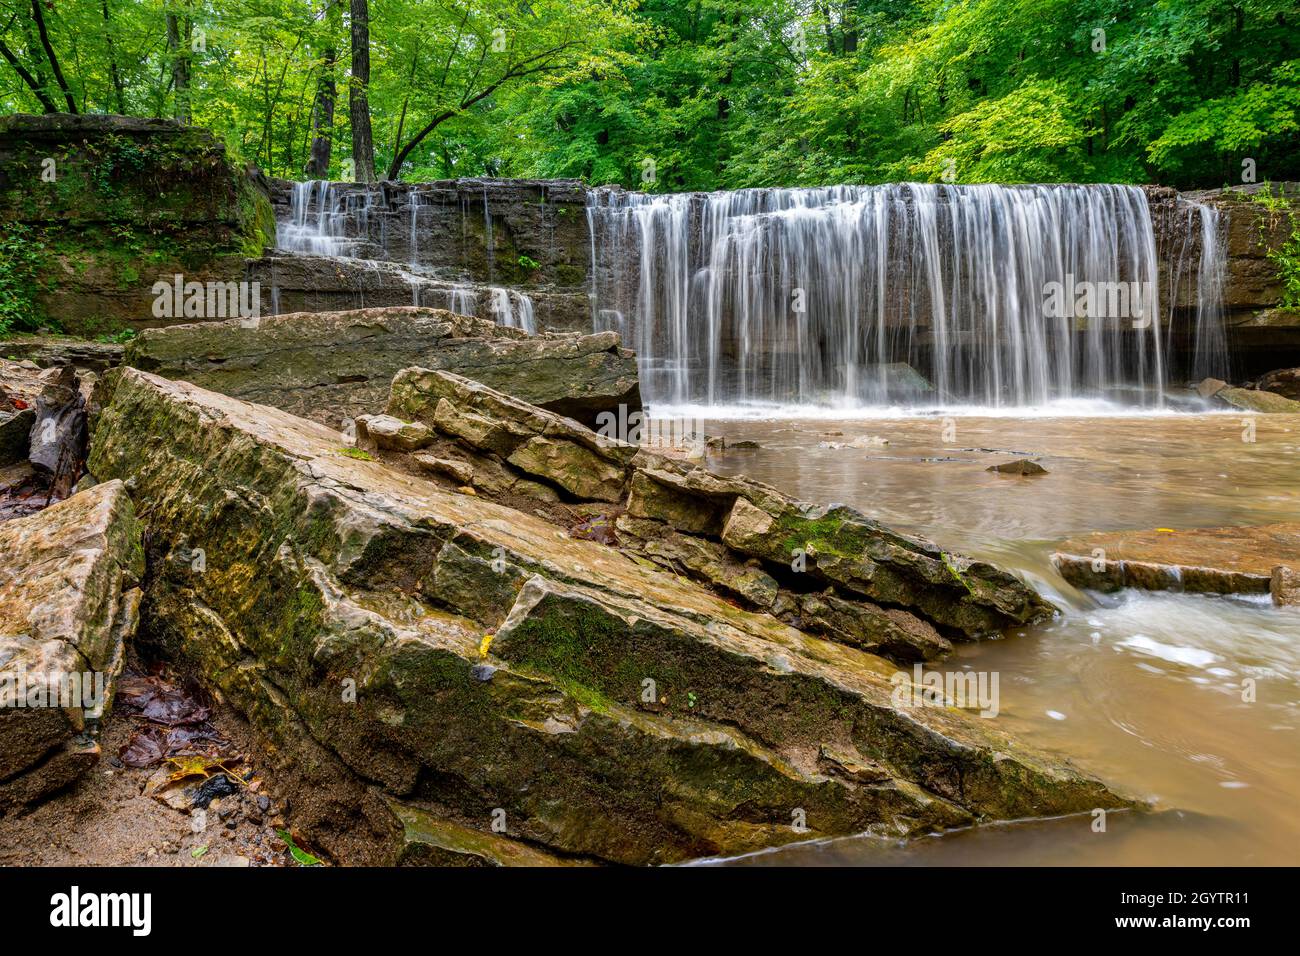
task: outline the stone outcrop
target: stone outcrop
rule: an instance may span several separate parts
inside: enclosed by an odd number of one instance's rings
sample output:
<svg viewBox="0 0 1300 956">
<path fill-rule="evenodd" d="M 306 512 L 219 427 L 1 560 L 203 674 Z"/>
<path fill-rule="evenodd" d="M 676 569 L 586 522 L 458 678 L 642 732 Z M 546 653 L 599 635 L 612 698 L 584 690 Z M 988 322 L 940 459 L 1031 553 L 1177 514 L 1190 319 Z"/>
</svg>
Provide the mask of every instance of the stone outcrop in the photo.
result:
<svg viewBox="0 0 1300 956">
<path fill-rule="evenodd" d="M 1051 559 L 1066 580 L 1077 587 L 1109 592 L 1127 588 L 1221 594 L 1268 594 L 1271 582 L 1288 580 L 1277 568 L 1295 567 L 1300 549 L 1300 524 L 1286 523 L 1260 526 L 1192 529 L 1101 532 L 1065 541 Z"/>
<path fill-rule="evenodd" d="M 1300 402 L 1300 368 L 1276 369 L 1251 384 L 1253 388 L 1274 393 L 1294 401 Z M 1296 322 L 1300 326 L 1300 319 Z"/>
<path fill-rule="evenodd" d="M 818 632 L 843 643 L 905 659 L 930 659 L 951 650 L 948 638 L 971 639 L 1049 615 L 1052 608 L 1016 578 L 985 563 L 946 553 L 930 542 L 898 534 L 842 504 L 822 508 L 793 501 L 769 486 L 739 478 L 722 478 L 700 467 L 610 438 L 459 376 L 415 367 L 396 375 L 387 412 L 392 420 L 424 424 L 431 430 L 421 444 L 425 457 L 415 462 L 437 474 L 503 500 L 547 486 L 565 503 L 608 505 L 600 517 L 622 548 L 671 571 L 691 577 L 756 609 Z M 443 463 L 460 461 L 459 470 Z"/>
<path fill-rule="evenodd" d="M 641 407 L 635 356 L 620 346 L 616 334 L 536 336 L 444 310 L 406 306 L 327 313 L 305 313 L 174 326 L 144 332 L 129 344 L 124 360 L 129 365 L 334 425 L 384 408 L 393 375 L 400 369 L 416 364 L 456 371 L 518 395 L 527 401 L 590 422 L 601 412 L 621 406 Z"/>
<path fill-rule="evenodd" d="M 65 786 L 96 761 L 99 750 L 95 739 L 98 724 L 111 702 L 114 684 L 124 662 L 125 644 L 136 628 L 144 567 L 140 527 L 121 481 L 112 481 L 87 489 L 34 515 L 0 523 L 0 813 Z"/>
<path fill-rule="evenodd" d="M 242 279 L 245 259 L 274 245 L 274 217 L 262 176 L 231 163 L 221 142 L 208 131 L 163 120 L 120 116 L 54 114 L 37 116 L 19 115 L 0 117 L 0 220 L 23 225 L 42 243 L 43 257 L 38 269 L 35 321 L 50 320 L 67 332 L 87 336 L 160 323 L 152 314 L 153 284 L 183 273 L 187 281 L 225 281 Z"/>
<path fill-rule="evenodd" d="M 587 288 L 538 287 L 529 283 L 514 285 L 434 277 L 395 262 L 306 255 L 276 254 L 248 261 L 242 279 L 258 284 L 262 315 L 295 312 L 329 312 L 353 309 L 413 305 L 449 310 L 495 320 L 500 317 L 497 296 L 506 295 L 505 305 L 516 318 L 522 309 L 520 295 L 527 295 L 537 327 L 543 331 L 589 332 L 592 327 L 591 304 Z"/>
<path fill-rule="evenodd" d="M 463 827 L 484 833 L 499 821 L 506 837 L 567 858 L 654 864 L 838 833 L 910 834 L 983 820 L 1062 814 L 1131 804 L 1059 761 L 1016 743 L 967 711 L 896 703 L 897 671 L 880 658 L 812 636 L 716 597 L 693 583 L 593 541 L 575 540 L 540 518 L 399 471 L 345 445 L 343 435 L 319 424 L 127 367 L 107 373 L 97 401 L 91 468 L 100 479 L 123 479 L 147 508 L 151 583 L 141 625 L 149 643 L 202 675 L 273 743 L 296 790 L 292 821 L 338 859 L 385 861 L 409 851 L 418 822 L 408 813 L 395 818 L 392 800 L 455 826 L 420 841 L 444 854 L 463 844 Z M 838 531 L 752 486 L 748 493 L 799 541 L 817 540 L 820 572 L 870 586 L 918 587 L 921 575 L 949 575 L 963 594 L 976 594 L 989 574 L 837 511 L 873 556 L 832 553 Z M 541 411 L 518 418 L 488 415 L 506 397 L 442 373 L 441 380 L 474 396 L 437 402 L 451 426 L 505 458 L 541 438 L 586 450 L 603 461 L 630 463 L 640 452 Z M 713 492 L 720 514 L 740 496 L 684 472 L 681 482 Z M 201 571 L 190 558 L 197 548 L 206 556 Z M 479 859 L 505 851 L 479 847 Z"/>
<path fill-rule="evenodd" d="M 1228 407 L 1254 412 L 1288 414 L 1300 414 L 1300 402 L 1277 393 L 1259 388 L 1243 388 L 1230 386 L 1221 380 L 1213 379 L 1205 379 L 1197 385 L 1196 390 L 1200 397 L 1219 407 Z"/>
</svg>

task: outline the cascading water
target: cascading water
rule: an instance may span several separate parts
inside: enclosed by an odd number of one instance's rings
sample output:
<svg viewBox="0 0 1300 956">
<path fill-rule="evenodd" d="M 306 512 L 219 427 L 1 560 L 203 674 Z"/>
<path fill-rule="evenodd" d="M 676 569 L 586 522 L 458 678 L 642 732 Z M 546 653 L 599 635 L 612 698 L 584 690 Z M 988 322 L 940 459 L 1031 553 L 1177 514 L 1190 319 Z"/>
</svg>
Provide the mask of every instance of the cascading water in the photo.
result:
<svg viewBox="0 0 1300 956">
<path fill-rule="evenodd" d="M 391 272 L 410 289 L 412 306 L 436 304 L 458 313 L 494 319 L 501 326 L 521 329 L 530 334 L 537 334 L 534 302 L 526 293 L 494 286 L 478 291 L 460 281 L 449 284 L 421 264 L 419 234 L 421 201 L 414 192 L 408 197 L 409 209 L 406 264 L 401 266 L 389 252 L 385 220 L 380 219 L 380 236 L 370 236 L 370 214 L 381 199 L 380 187 L 352 190 L 324 181 L 305 181 L 291 185 L 289 218 L 277 225 L 277 245 L 280 252 L 350 259 L 359 262 L 368 270 Z M 489 275 L 492 267 L 492 218 L 484 189 L 484 227 L 487 236 Z M 272 289 L 273 299 L 278 299 L 277 290 Z"/>
<path fill-rule="evenodd" d="M 350 257 L 360 241 L 357 237 L 366 235 L 371 199 L 369 191 L 359 195 L 338 191 L 329 181 L 305 181 L 292 184 L 290 219 L 277 225 L 277 247 L 283 251 L 312 255 Z M 352 236 L 348 235 L 350 224 L 353 231 Z"/>
<path fill-rule="evenodd" d="M 653 403 L 965 404 L 1029 407 L 1062 398 L 1121 396 L 1143 404 L 1160 404 L 1168 370 L 1160 310 L 1155 236 L 1144 190 L 1127 186 L 966 186 L 900 184 L 663 195 L 597 190 L 589 200 L 594 324 L 621 331 L 642 357 L 643 391 Z M 1202 266 L 1218 247 L 1213 215 L 1203 215 Z M 1201 323 L 1206 357 L 1222 350 L 1211 338 L 1217 320 L 1209 305 Z M 1213 284 L 1202 267 L 1197 282 Z"/>
</svg>

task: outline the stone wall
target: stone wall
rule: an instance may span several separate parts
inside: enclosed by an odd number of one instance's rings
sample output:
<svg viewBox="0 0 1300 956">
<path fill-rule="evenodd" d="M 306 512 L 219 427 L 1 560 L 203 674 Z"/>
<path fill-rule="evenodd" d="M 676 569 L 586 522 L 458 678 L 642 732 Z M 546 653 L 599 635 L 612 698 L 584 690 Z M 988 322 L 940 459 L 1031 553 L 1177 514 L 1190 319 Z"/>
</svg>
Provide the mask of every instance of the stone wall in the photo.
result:
<svg viewBox="0 0 1300 956">
<path fill-rule="evenodd" d="M 256 170 L 237 167 L 209 131 L 165 121 L 118 116 L 57 114 L 37 116 L 19 115 L 0 117 L 0 219 L 18 224 L 39 255 L 31 326 L 41 323 L 70 333 L 89 336 L 164 323 L 152 316 L 153 284 L 181 272 L 190 281 L 239 279 L 246 257 L 259 255 L 274 243 L 274 223 L 264 178 Z"/>
</svg>

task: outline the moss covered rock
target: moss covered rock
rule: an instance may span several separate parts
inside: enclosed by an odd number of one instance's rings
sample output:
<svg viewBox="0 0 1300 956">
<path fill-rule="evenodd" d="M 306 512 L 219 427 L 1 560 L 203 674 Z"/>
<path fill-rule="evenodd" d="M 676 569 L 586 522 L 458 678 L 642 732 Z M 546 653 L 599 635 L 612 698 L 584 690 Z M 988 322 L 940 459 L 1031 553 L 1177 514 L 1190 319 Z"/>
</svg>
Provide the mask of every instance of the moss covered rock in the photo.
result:
<svg viewBox="0 0 1300 956">
<path fill-rule="evenodd" d="M 133 635 L 137 623 L 144 566 L 140 527 L 121 481 L 114 481 L 94 486 L 30 516 L 0 523 L 0 814 L 11 805 L 26 803 L 66 785 L 97 761 L 97 728 L 109 705 L 125 656 L 125 642 Z"/>
<path fill-rule="evenodd" d="M 574 540 L 541 519 L 345 454 L 340 433 L 290 415 L 125 368 L 104 377 L 90 463 L 96 476 L 127 479 L 147 514 L 155 572 L 142 618 L 149 640 L 190 667 L 248 717 L 312 786 L 293 800 L 295 820 L 323 849 L 348 859 L 395 860 L 405 842 L 387 806 L 391 798 L 482 833 L 502 819 L 506 835 L 569 857 L 632 863 L 656 863 L 753 849 L 821 835 L 873 832 L 900 836 L 983 820 L 1128 805 L 1097 782 L 998 733 L 986 722 L 957 711 L 894 706 L 894 668 L 880 658 L 814 638 L 763 615 L 740 610 L 700 587 L 590 541 Z M 863 766 L 880 765 L 884 780 L 826 773 L 822 745 Z"/>
<path fill-rule="evenodd" d="M 38 257 L 34 319 L 72 333 L 92 335 L 155 324 L 152 285 L 180 273 L 193 282 L 242 280 L 245 257 L 260 255 L 275 242 L 275 220 L 261 175 L 230 161 L 223 144 L 208 131 L 164 120 L 105 115 L 16 115 L 0 117 L 0 218 L 26 229 Z"/>
</svg>

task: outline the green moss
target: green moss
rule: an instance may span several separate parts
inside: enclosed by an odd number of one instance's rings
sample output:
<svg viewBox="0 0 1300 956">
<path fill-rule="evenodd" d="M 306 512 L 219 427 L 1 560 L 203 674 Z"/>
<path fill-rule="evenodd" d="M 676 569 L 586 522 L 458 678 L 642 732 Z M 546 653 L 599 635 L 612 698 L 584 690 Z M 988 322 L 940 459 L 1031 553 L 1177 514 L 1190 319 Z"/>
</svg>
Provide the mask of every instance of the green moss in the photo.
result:
<svg viewBox="0 0 1300 956">
<path fill-rule="evenodd" d="M 364 450 L 356 447 L 343 447 L 339 449 L 339 453 L 349 458 L 364 461 L 374 461 L 374 457 Z"/>
</svg>

